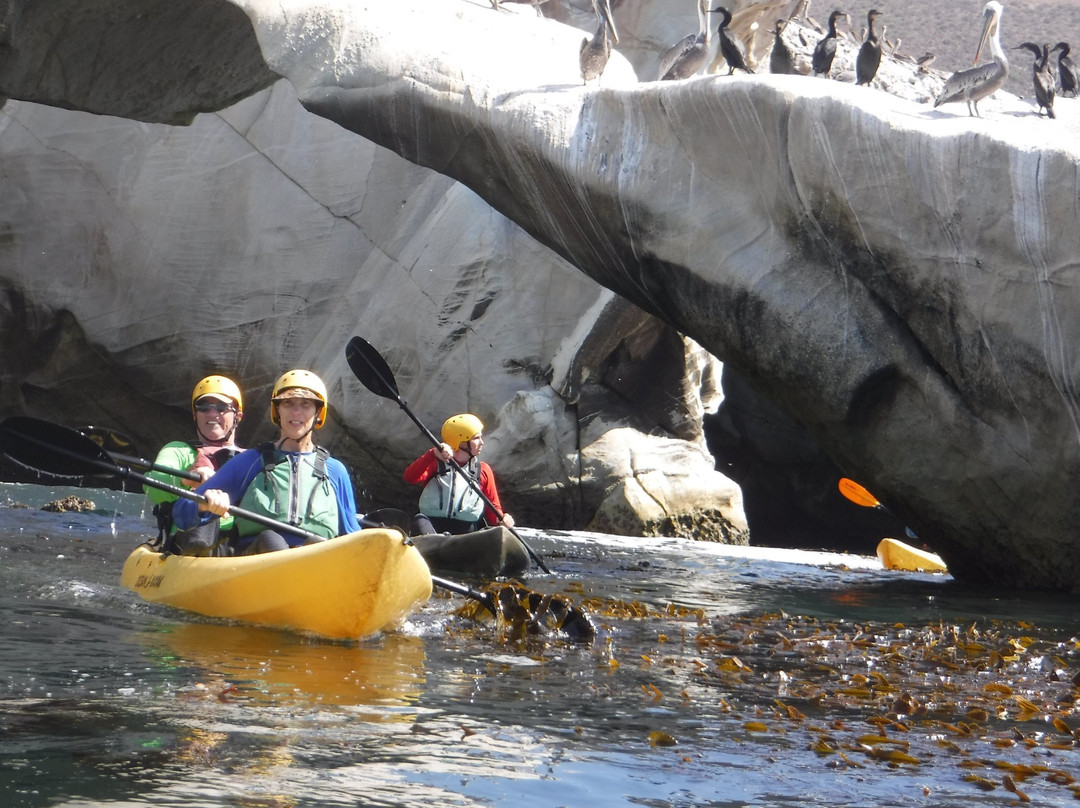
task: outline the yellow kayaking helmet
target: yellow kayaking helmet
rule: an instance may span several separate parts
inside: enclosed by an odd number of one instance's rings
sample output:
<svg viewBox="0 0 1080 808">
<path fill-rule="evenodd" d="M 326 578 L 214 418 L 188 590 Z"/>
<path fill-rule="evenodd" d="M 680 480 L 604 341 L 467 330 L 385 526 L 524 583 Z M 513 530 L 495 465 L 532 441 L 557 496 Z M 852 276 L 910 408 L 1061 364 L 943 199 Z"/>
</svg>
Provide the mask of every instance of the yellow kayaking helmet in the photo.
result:
<svg viewBox="0 0 1080 808">
<path fill-rule="evenodd" d="M 326 423 L 327 393 L 325 385 L 319 377 L 310 371 L 299 369 L 294 369 L 285 373 L 277 380 L 272 391 L 270 412 L 271 420 L 275 425 L 280 425 L 278 410 L 278 403 L 287 398 L 307 398 L 319 402 L 315 423 L 315 428 L 320 428 Z"/>
<path fill-rule="evenodd" d="M 242 395 L 238 385 L 229 378 L 219 375 L 210 375 L 199 381 L 193 389 L 191 400 L 192 414 L 194 415 L 194 408 L 197 401 L 203 397 L 210 396 L 225 401 L 231 402 L 237 409 L 238 413 L 242 413 L 243 409 Z"/>
<path fill-rule="evenodd" d="M 453 415 L 443 423 L 441 433 L 442 441 L 456 450 L 462 443 L 470 440 L 483 431 L 484 425 L 477 416 L 469 413 Z"/>
</svg>

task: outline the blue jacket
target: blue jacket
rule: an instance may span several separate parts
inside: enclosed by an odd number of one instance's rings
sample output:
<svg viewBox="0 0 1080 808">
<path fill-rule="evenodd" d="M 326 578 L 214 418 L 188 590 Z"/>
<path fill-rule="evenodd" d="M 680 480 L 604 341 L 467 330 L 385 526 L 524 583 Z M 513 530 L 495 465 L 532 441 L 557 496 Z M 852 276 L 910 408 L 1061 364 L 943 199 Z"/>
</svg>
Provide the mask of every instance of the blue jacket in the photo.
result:
<svg viewBox="0 0 1080 808">
<path fill-rule="evenodd" d="M 194 489 L 195 493 L 202 494 L 211 489 L 222 490 L 228 494 L 232 505 L 239 505 L 249 485 L 264 468 L 262 453 L 257 448 L 247 450 L 232 458 L 204 483 Z M 331 456 L 326 462 L 325 469 L 335 493 L 338 507 L 339 529 L 338 535 L 344 535 L 361 530 L 356 515 L 356 507 L 352 484 L 347 471 L 342 463 Z M 198 511 L 198 503 L 189 499 L 180 499 L 173 507 L 173 523 L 180 529 L 188 529 L 216 518 L 212 513 Z M 283 530 L 282 535 L 291 545 L 303 544 L 302 537 Z M 299 454 L 287 452 L 283 454 Z"/>
</svg>

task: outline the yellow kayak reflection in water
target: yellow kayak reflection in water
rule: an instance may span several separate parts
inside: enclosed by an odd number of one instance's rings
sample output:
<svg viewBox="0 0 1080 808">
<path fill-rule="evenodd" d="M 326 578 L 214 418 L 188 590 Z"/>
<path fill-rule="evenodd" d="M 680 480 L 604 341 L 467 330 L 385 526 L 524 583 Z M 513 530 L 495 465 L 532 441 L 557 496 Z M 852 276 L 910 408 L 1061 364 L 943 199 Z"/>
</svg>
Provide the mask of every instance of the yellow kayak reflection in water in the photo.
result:
<svg viewBox="0 0 1080 808">
<path fill-rule="evenodd" d="M 205 692 L 196 694 L 228 701 L 269 703 L 280 706 L 332 706 L 366 708 L 351 714 L 370 721 L 408 721 L 413 719 L 412 709 L 424 690 L 426 654 L 420 638 L 390 632 L 366 644 L 340 644 L 314 641 L 292 633 L 254 627 L 185 623 L 157 632 L 140 634 L 140 640 L 152 649 L 152 655 L 171 666 L 202 668 L 207 674 L 200 686 Z"/>
</svg>

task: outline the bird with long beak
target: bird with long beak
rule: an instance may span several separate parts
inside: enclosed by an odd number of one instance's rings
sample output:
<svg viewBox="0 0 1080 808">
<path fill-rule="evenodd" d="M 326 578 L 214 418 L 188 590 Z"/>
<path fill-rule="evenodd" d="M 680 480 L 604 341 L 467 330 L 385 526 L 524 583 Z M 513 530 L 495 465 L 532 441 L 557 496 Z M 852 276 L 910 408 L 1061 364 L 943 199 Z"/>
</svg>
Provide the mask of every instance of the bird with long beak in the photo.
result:
<svg viewBox="0 0 1080 808">
<path fill-rule="evenodd" d="M 613 19 L 609 0 L 591 0 L 597 20 L 597 28 L 592 38 L 584 38 L 579 51 L 579 61 L 582 77 L 585 83 L 593 79 L 599 80 L 609 60 L 613 44 L 619 41 Z"/>
<path fill-rule="evenodd" d="M 680 80 L 697 75 L 711 59 L 714 49 L 709 22 L 709 0 L 698 0 L 697 7 L 699 22 L 699 32 L 695 34 L 688 34 L 667 50 L 661 58 L 658 73 L 658 80 Z"/>
<path fill-rule="evenodd" d="M 982 30 L 974 61 L 976 66 L 951 74 L 934 103 L 935 108 L 947 102 L 966 101 L 970 116 L 979 116 L 977 103 L 1003 86 L 1009 76 L 1009 63 L 1000 45 L 1000 24 L 1003 7 L 997 0 L 992 0 L 984 5 Z M 989 40 L 992 61 L 978 66 L 978 61 L 983 48 Z"/>
</svg>

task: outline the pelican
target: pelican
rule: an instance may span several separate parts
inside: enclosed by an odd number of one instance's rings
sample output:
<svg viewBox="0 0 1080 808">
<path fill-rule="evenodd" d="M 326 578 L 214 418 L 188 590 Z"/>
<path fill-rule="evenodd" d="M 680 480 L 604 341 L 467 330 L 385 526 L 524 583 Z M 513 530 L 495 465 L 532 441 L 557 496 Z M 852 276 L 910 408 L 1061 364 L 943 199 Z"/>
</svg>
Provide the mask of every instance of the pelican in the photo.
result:
<svg viewBox="0 0 1080 808">
<path fill-rule="evenodd" d="M 730 69 L 728 75 L 732 75 L 735 69 L 740 69 L 748 73 L 754 72 L 747 64 L 746 49 L 739 37 L 730 30 L 729 26 L 732 16 L 731 12 L 724 6 L 713 10 L 721 15 L 721 21 L 717 30 L 720 51 Z"/>
<path fill-rule="evenodd" d="M 1067 42 L 1058 42 L 1051 51 L 1058 51 L 1058 86 L 1060 93 L 1064 96 L 1069 95 L 1076 97 L 1078 89 L 1078 76 L 1075 65 L 1069 57 L 1070 47 Z"/>
<path fill-rule="evenodd" d="M 850 19 L 846 13 L 837 9 L 830 13 L 827 35 L 819 41 L 814 49 L 812 57 L 812 68 L 815 76 L 823 75 L 828 77 L 835 55 L 838 35 L 836 28 L 837 20 L 842 17 Z"/>
<path fill-rule="evenodd" d="M 1049 66 L 1048 44 L 1041 45 L 1031 42 L 1025 42 L 1013 49 L 1029 49 L 1035 56 L 1033 67 L 1033 82 L 1036 102 L 1040 110 L 1039 115 L 1045 108 L 1048 118 L 1056 118 L 1053 108 L 1055 93 L 1055 81 Z"/>
<path fill-rule="evenodd" d="M 775 23 L 775 40 L 770 55 L 770 72 L 774 74 L 796 74 L 792 52 L 782 37 L 782 32 L 786 25 L 786 20 L 778 19 Z"/>
<path fill-rule="evenodd" d="M 1000 21 L 1004 6 L 995 0 L 991 0 L 984 6 L 982 31 L 975 57 L 975 67 L 956 72 L 949 77 L 934 103 L 935 108 L 945 103 L 963 101 L 967 103 L 970 116 L 979 116 L 977 102 L 993 93 L 1005 83 L 1009 73 L 1009 65 L 1000 43 Z M 978 59 L 988 39 L 989 39 L 993 61 L 978 67 Z"/>
<path fill-rule="evenodd" d="M 810 0 L 801 0 L 792 16 L 801 16 L 808 26 L 812 28 L 819 33 L 823 33 L 824 29 L 815 19 L 809 16 Z"/>
<path fill-rule="evenodd" d="M 711 55 L 711 31 L 708 22 L 708 0 L 697 0 L 699 23 L 699 33 L 688 35 L 671 47 L 661 59 L 658 75 L 660 80 L 675 80 L 687 78 L 699 72 L 709 60 Z"/>
<path fill-rule="evenodd" d="M 859 50 L 856 63 L 856 69 L 857 85 L 869 85 L 874 78 L 880 65 L 881 53 L 881 44 L 878 34 L 875 29 L 875 21 L 881 14 L 879 10 L 873 9 L 868 12 L 867 19 L 868 25 L 866 37 Z"/>
<path fill-rule="evenodd" d="M 614 24 L 609 0 L 591 0 L 597 19 L 597 28 L 591 40 L 584 37 L 580 48 L 579 62 L 583 79 L 585 83 L 595 78 L 599 80 L 610 57 L 613 42 L 618 43 L 618 37 Z"/>
</svg>

